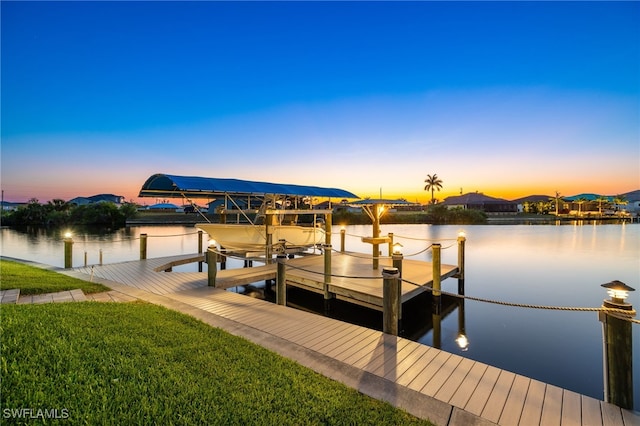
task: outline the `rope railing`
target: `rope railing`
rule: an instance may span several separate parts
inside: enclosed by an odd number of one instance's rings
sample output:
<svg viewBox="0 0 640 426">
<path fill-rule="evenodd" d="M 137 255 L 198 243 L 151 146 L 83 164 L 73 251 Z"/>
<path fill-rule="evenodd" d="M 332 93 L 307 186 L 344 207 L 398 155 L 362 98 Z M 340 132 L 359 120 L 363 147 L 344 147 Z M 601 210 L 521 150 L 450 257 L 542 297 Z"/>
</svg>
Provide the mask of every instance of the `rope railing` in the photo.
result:
<svg viewBox="0 0 640 426">
<path fill-rule="evenodd" d="M 512 307 L 546 310 L 569 311 L 596 312 L 604 312 L 622 320 L 629 321 L 633 323 L 640 324 L 640 320 L 635 319 L 628 316 L 629 312 L 628 310 L 605 307 L 576 307 L 558 306 L 529 304 L 501 301 L 486 298 L 464 295 L 438 290 L 441 294 L 461 299 Z M 350 279 L 376 279 L 383 280 L 383 276 L 354 276 L 338 274 L 329 274 L 330 277 Z M 326 276 L 325 272 L 320 272 L 285 263 L 287 268 L 299 270 L 312 274 Z M 434 290 L 432 287 L 419 284 L 402 278 L 403 282 L 432 291 Z M 323 281 L 323 283 L 331 285 L 333 283 L 327 283 Z"/>
<path fill-rule="evenodd" d="M 632 318 L 628 315 L 629 311 L 614 308 L 602 307 L 576 307 L 541 305 L 501 301 L 486 298 L 464 295 L 438 290 L 441 294 L 461 299 L 493 304 L 512 307 L 547 310 L 604 312 L 622 320 L 629 321 L 636 324 L 640 324 L 640 320 Z M 242 260 L 246 260 L 246 257 L 235 256 L 232 250 L 246 251 L 246 247 L 241 247 L 225 246 L 224 250 L 220 250 L 213 248 L 208 248 L 218 255 L 233 259 Z M 371 259 L 391 259 L 391 256 L 380 256 L 376 257 L 362 253 L 346 252 L 341 252 L 340 254 L 358 258 Z M 349 279 L 378 279 L 383 280 L 382 276 L 357 276 L 337 274 L 329 274 L 330 277 Z M 199 234 L 199 231 L 180 234 L 158 235 L 147 235 L 146 238 L 162 238 L 188 236 Z M 317 275 L 326 276 L 325 272 L 319 272 L 286 263 L 286 267 Z M 275 253 L 282 252 L 286 245 L 286 240 L 284 245 L 282 242 L 272 244 L 271 248 Z M 433 243 L 429 246 L 417 252 L 410 254 L 403 254 L 404 257 L 412 257 L 423 253 L 433 248 Z M 456 239 L 446 239 L 432 240 L 398 236 L 394 234 L 394 237 L 418 240 L 423 241 L 456 241 Z M 403 282 L 432 291 L 431 287 L 417 283 L 402 278 Z M 108 243 L 119 242 L 123 242 L 140 240 L 141 236 L 118 240 L 109 240 Z M 105 243 L 105 241 L 76 241 L 79 243 L 91 244 L 96 243 Z M 456 243 L 440 248 L 445 249 L 453 247 Z M 337 249 L 332 248 L 332 252 L 340 252 Z M 349 234 L 350 236 L 361 237 L 357 235 Z"/>
</svg>

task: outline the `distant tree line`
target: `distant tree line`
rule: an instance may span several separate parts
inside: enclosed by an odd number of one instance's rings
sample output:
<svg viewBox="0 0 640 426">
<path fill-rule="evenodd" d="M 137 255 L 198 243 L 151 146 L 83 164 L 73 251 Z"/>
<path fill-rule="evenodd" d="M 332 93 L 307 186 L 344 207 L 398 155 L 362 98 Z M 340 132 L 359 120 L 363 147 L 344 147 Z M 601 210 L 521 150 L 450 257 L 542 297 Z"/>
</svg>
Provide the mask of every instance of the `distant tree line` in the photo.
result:
<svg viewBox="0 0 640 426">
<path fill-rule="evenodd" d="M 418 212 L 406 212 L 395 214 L 391 212 L 384 214 L 381 219 L 381 224 L 483 224 L 487 222 L 487 216 L 485 212 L 479 210 L 469 209 L 464 209 L 460 207 L 448 209 L 446 205 L 430 204 L 426 211 Z M 340 211 L 332 215 L 332 223 L 337 224 L 351 225 L 368 224 L 372 223 L 370 217 L 362 212 L 356 212 Z"/>
<path fill-rule="evenodd" d="M 126 225 L 126 220 L 137 215 L 137 208 L 135 204 L 125 203 L 119 206 L 111 202 L 100 202 L 83 205 L 72 204 L 60 199 L 54 199 L 42 205 L 37 199 L 31 199 L 26 205 L 18 207 L 15 211 L 2 212 L 2 225 L 17 227 L 29 226 L 42 227 L 58 227 L 72 225 L 118 227 Z"/>
</svg>

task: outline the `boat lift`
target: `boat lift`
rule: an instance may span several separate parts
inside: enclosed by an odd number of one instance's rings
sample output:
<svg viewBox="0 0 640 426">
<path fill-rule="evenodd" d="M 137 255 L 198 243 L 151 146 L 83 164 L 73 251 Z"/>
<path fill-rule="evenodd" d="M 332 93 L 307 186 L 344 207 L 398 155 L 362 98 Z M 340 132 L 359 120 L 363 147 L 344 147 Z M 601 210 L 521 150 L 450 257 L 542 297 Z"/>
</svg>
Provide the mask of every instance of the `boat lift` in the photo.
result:
<svg viewBox="0 0 640 426">
<path fill-rule="evenodd" d="M 219 211 L 222 223 L 226 223 L 228 214 L 233 213 L 237 214 L 236 221 L 240 221 L 241 214 L 251 226 L 264 226 L 266 238 L 265 245 L 265 253 L 268 263 L 272 256 L 272 247 L 274 242 L 270 241 L 271 233 L 268 228 L 281 223 L 289 217 L 293 217 L 294 222 L 298 215 L 314 215 L 313 227 L 317 220 L 317 215 L 323 215 L 325 223 L 325 244 L 331 244 L 331 219 L 332 209 L 313 209 L 312 203 L 309 209 L 299 208 L 298 200 L 309 197 L 312 201 L 314 197 L 333 199 L 338 198 L 342 200 L 353 199 L 360 199 L 357 195 L 343 189 L 301 185 L 251 181 L 235 179 L 183 176 L 163 174 L 154 174 L 146 180 L 139 193 L 139 197 L 154 197 L 183 198 L 189 200 L 197 198 L 212 201 L 223 198 L 224 203 Z M 260 200 L 261 208 L 257 210 L 251 208 L 252 198 Z M 239 201 L 245 196 L 247 200 L 247 209 L 240 208 L 244 201 Z M 291 199 L 293 202 L 293 208 L 286 208 Z M 249 214 L 256 214 L 255 220 L 250 219 Z M 278 203 L 285 205 L 279 208 Z"/>
</svg>

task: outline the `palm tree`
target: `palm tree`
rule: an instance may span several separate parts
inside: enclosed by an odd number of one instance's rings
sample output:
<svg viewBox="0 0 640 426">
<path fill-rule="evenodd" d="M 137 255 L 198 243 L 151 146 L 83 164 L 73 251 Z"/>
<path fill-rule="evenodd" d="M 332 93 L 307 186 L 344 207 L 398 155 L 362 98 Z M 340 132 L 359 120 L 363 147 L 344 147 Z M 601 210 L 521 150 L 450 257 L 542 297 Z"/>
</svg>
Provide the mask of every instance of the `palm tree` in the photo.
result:
<svg viewBox="0 0 640 426">
<path fill-rule="evenodd" d="M 582 216 L 582 204 L 583 204 L 589 201 L 587 198 L 583 197 L 580 197 L 574 200 L 574 202 L 578 204 L 578 216 Z"/>
<path fill-rule="evenodd" d="M 615 207 L 616 213 L 617 215 L 621 205 L 626 205 L 628 204 L 628 200 L 626 199 L 625 195 L 616 195 L 613 200 L 613 202 L 615 205 Z"/>
<path fill-rule="evenodd" d="M 434 191 L 437 189 L 439 192 L 442 187 L 442 180 L 437 177 L 437 173 L 432 175 L 427 175 L 427 180 L 426 178 L 424 182 L 426 183 L 424 190 L 427 191 L 431 190 L 431 204 L 435 204 Z"/>
<path fill-rule="evenodd" d="M 599 215 L 602 215 L 602 211 L 603 203 L 609 203 L 609 198 L 605 196 L 599 195 L 596 199 L 596 200 L 598 203 Z"/>
<path fill-rule="evenodd" d="M 555 215 L 558 216 L 559 210 L 559 200 L 561 195 L 559 191 L 556 190 L 555 193 Z"/>
</svg>

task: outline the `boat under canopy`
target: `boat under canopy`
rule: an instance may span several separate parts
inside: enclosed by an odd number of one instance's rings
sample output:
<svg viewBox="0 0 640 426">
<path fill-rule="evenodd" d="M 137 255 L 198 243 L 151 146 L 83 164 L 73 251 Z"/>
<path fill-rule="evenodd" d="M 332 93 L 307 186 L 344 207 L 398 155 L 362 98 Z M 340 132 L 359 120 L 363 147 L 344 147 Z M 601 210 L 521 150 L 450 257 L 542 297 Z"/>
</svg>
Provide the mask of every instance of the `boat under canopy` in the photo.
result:
<svg viewBox="0 0 640 426">
<path fill-rule="evenodd" d="M 320 214 L 329 215 L 333 210 L 319 210 L 310 205 L 308 209 L 298 209 L 297 197 L 354 199 L 359 197 L 348 191 L 336 188 L 262 182 L 233 179 L 155 174 L 145 182 L 140 192 L 139 197 L 181 197 L 186 199 L 195 198 L 206 198 L 211 200 L 224 197 L 224 203 L 219 210 L 223 223 L 197 223 L 196 227 L 206 232 L 219 246 L 235 250 L 250 250 L 265 249 L 268 254 L 276 245 L 303 248 L 321 244 L 326 237 L 326 231 L 317 225 L 316 216 Z M 241 209 L 235 199 L 243 197 L 261 199 L 261 209 Z M 226 213 L 242 214 L 248 223 L 226 224 Z M 308 226 L 299 226 L 294 220 L 291 224 L 291 218 L 300 215 L 314 215 Z M 294 204 L 290 202 L 289 198 L 294 198 Z M 250 200 L 245 204 L 251 206 Z M 256 215 L 253 219 L 248 215 Z"/>
<path fill-rule="evenodd" d="M 342 189 L 292 184 L 285 184 L 222 178 L 216 178 L 189 176 L 180 176 L 164 174 L 154 174 L 145 182 L 140 191 L 139 197 L 175 197 L 208 198 L 218 198 L 226 195 L 241 196 L 263 196 L 268 195 L 299 196 L 350 199 L 360 199 L 357 195 Z"/>
</svg>

